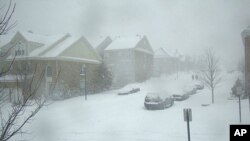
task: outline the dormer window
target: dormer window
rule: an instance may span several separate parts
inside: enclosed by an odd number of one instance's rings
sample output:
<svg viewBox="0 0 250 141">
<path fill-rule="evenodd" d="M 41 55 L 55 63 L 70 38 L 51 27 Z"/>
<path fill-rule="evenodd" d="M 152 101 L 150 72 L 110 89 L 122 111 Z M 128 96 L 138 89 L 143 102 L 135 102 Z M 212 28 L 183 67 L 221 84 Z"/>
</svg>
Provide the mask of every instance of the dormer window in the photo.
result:
<svg viewBox="0 0 250 141">
<path fill-rule="evenodd" d="M 25 54 L 25 47 L 24 43 L 23 43 L 20 41 L 16 44 L 15 49 L 15 56 L 24 56 Z"/>
</svg>

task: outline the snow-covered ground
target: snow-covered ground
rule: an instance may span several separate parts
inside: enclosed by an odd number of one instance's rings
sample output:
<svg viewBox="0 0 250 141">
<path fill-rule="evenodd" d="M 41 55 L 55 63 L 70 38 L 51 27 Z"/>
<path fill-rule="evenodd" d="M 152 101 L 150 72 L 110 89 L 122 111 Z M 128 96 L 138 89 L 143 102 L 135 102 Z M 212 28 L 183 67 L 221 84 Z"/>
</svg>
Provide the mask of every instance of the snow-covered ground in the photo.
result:
<svg viewBox="0 0 250 141">
<path fill-rule="evenodd" d="M 190 124 L 192 141 L 229 141 L 229 124 L 239 124 L 239 114 L 237 100 L 228 100 L 232 86 L 239 75 L 238 73 L 223 73 L 223 80 L 215 92 L 215 104 L 211 104 L 211 97 L 210 91 L 206 88 L 197 92 L 197 94 L 193 95 L 185 101 L 177 102 L 170 108 L 163 110 L 149 111 L 144 108 L 144 100 L 146 93 L 154 91 L 163 91 L 170 94 L 175 93 L 181 93 L 195 83 L 191 78 L 191 74 L 184 73 L 180 73 L 176 80 L 177 74 L 167 77 L 166 75 L 159 78 L 153 78 L 143 83 L 131 84 L 119 90 L 115 90 L 107 92 L 101 94 L 89 95 L 86 102 L 82 96 L 63 101 L 57 101 L 48 106 L 44 107 L 37 115 L 31 123 L 24 128 L 33 134 L 25 135 L 20 139 L 25 138 L 34 141 L 122 141 L 183 141 L 187 140 L 187 126 L 183 118 L 183 108 L 192 108 L 193 120 Z M 242 123 L 250 124 L 250 115 L 248 105 L 248 100 L 242 100 Z M 117 95 L 118 92 L 132 89 L 140 87 L 141 91 L 135 94 L 125 95 Z M 210 104 L 209 106 L 202 106 L 202 104 Z"/>
</svg>

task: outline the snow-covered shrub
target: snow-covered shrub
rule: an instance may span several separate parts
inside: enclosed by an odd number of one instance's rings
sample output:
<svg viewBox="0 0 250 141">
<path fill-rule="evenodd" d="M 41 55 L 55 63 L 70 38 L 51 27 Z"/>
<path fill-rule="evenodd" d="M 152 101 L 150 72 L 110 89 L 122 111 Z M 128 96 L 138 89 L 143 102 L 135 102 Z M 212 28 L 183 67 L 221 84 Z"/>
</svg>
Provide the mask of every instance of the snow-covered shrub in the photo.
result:
<svg viewBox="0 0 250 141">
<path fill-rule="evenodd" d="M 65 80 L 64 82 L 63 80 L 59 82 L 56 86 L 53 92 L 50 97 L 52 98 L 50 99 L 57 100 L 63 100 L 71 97 L 70 90 L 65 82 Z"/>
<path fill-rule="evenodd" d="M 96 69 L 95 73 L 95 77 L 96 76 L 94 80 L 92 81 L 94 81 L 94 85 L 92 86 L 94 91 L 94 93 L 98 93 L 104 91 L 109 90 L 112 84 L 113 78 L 111 71 L 110 71 L 104 63 L 103 63 Z"/>
</svg>

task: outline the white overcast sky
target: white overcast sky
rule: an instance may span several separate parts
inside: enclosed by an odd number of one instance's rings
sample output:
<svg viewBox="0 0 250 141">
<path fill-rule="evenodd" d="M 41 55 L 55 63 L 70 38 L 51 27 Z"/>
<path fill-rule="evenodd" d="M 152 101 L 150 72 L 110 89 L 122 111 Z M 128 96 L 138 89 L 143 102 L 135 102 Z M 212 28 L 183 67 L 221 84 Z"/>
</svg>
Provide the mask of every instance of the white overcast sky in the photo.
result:
<svg viewBox="0 0 250 141">
<path fill-rule="evenodd" d="M 240 35 L 243 29 L 250 25 L 250 0 L 15 0 L 17 4 L 16 10 L 14 18 L 19 22 L 14 30 L 31 30 L 34 32 L 44 34 L 69 33 L 73 35 L 84 35 L 88 39 L 94 38 L 100 36 L 114 36 L 118 35 L 129 36 L 135 36 L 136 34 L 147 35 L 148 38 L 153 48 L 163 47 L 176 49 L 185 54 L 193 54 L 197 55 L 203 53 L 206 48 L 214 48 L 220 57 L 223 64 L 227 66 L 234 65 L 238 62 L 239 58 L 243 58 L 244 50 L 242 40 Z M 7 0 L 0 0 L 1 3 Z"/>
</svg>

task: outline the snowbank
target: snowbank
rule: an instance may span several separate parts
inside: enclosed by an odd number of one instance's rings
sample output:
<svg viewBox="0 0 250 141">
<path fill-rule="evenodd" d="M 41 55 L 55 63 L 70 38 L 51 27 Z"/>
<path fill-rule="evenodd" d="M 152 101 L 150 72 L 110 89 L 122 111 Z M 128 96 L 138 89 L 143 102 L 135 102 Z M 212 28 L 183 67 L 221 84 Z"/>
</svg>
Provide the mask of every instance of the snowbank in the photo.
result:
<svg viewBox="0 0 250 141">
<path fill-rule="evenodd" d="M 143 104 L 146 93 L 157 91 L 167 91 L 171 93 L 183 92 L 183 88 L 193 84 L 189 73 L 180 73 L 177 80 L 176 75 L 168 76 L 163 76 L 159 78 L 153 78 L 143 83 L 139 83 L 128 85 L 120 90 L 115 90 L 104 93 L 106 94 L 89 95 L 86 102 L 82 96 L 73 98 L 68 100 L 55 102 L 48 106 L 43 108 L 32 123 L 25 127 L 25 128 L 33 133 L 29 135 L 24 135 L 17 139 L 30 139 L 34 141 L 52 141 L 56 140 L 61 141 L 65 141 L 69 140 L 74 141 L 84 140 L 93 141 L 136 141 L 140 140 L 147 141 L 163 141 L 167 140 L 176 141 L 180 141 L 187 140 L 186 122 L 183 119 L 183 108 L 191 108 L 193 120 L 190 124 L 191 132 L 191 140 L 220 141 L 229 141 L 229 124 L 239 124 L 238 107 L 238 103 L 234 100 L 227 100 L 234 82 L 238 78 L 238 73 L 229 74 L 223 72 L 223 80 L 215 92 L 215 104 L 211 104 L 211 94 L 209 90 L 205 88 L 185 101 L 177 102 L 170 108 L 163 110 L 153 111 L 149 111 L 145 109 Z M 242 124 L 250 124 L 248 104 L 248 100 L 242 100 Z M 135 94 L 120 96 L 116 94 L 122 90 L 141 87 L 141 91 Z M 201 106 L 205 103 L 210 104 L 208 107 Z"/>
</svg>

